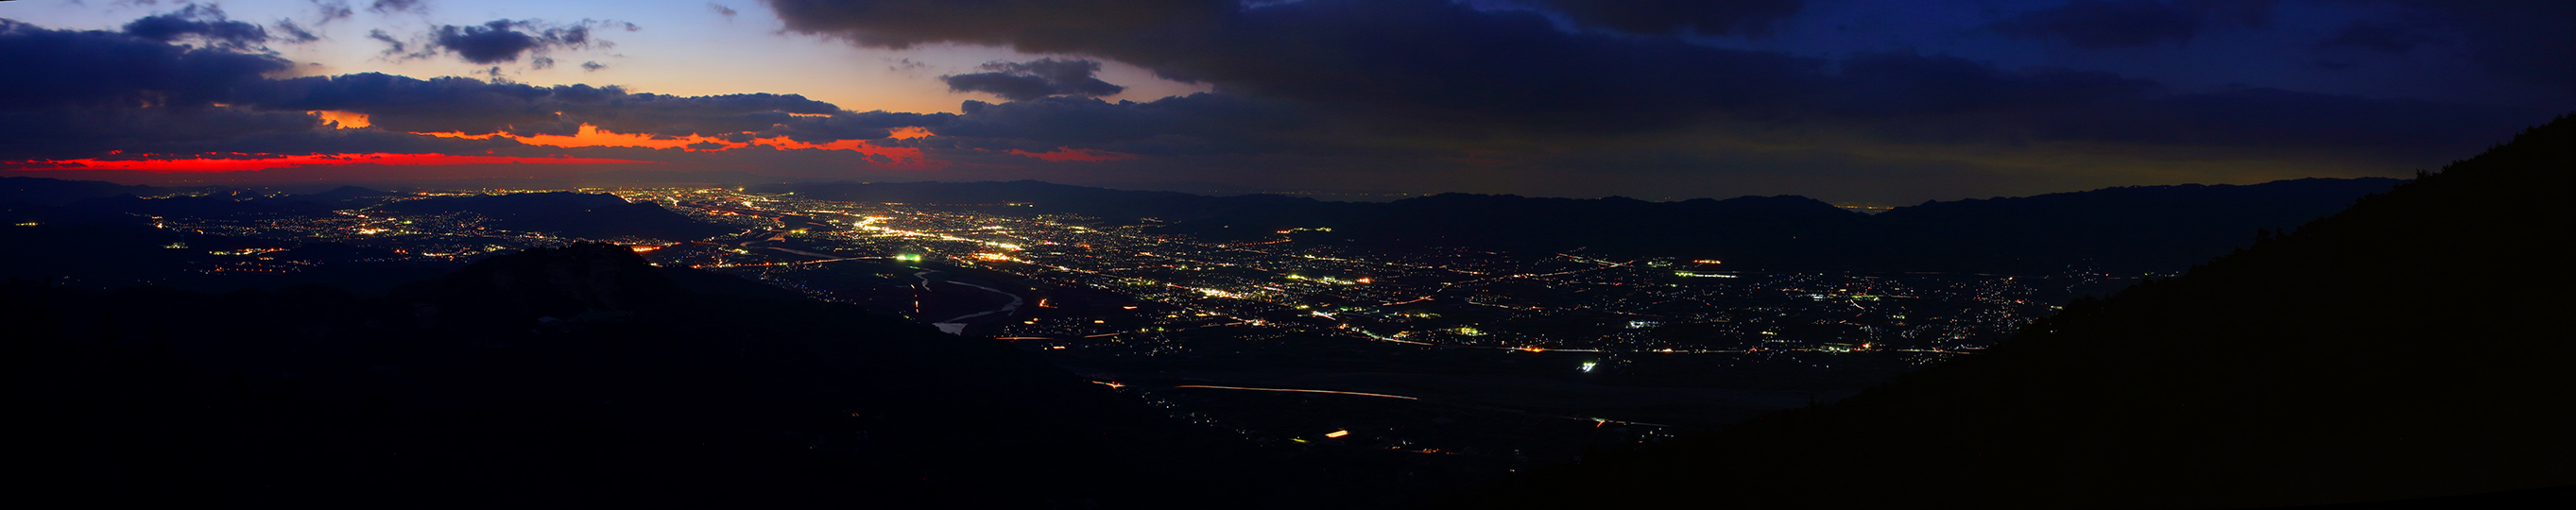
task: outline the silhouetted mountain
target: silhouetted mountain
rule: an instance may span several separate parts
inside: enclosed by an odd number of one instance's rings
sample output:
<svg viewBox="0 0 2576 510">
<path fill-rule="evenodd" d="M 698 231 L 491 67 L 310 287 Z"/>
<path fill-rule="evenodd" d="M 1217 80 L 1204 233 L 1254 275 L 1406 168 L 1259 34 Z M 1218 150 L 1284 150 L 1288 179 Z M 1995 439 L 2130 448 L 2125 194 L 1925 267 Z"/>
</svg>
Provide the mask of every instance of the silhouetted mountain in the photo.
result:
<svg viewBox="0 0 2576 510">
<path fill-rule="evenodd" d="M 64 210 L 81 214 L 98 215 L 133 214 L 170 217 L 223 218 L 250 215 L 319 215 L 328 214 L 339 207 L 328 203 L 265 198 L 254 195 L 215 194 L 174 196 L 162 198 L 142 198 L 129 194 L 107 197 L 81 199 L 64 206 Z"/>
<path fill-rule="evenodd" d="M 0 204 L 17 203 L 52 205 L 64 205 L 86 198 L 108 197 L 119 195 L 156 195 L 168 193 L 172 190 L 148 186 L 132 186 L 93 181 L 78 181 L 29 177 L 0 177 Z"/>
<path fill-rule="evenodd" d="M 1380 203 L 1323 201 L 1273 195 L 1210 197 L 1169 192 L 1122 191 L 1023 181 L 1002 183 L 780 184 L 761 188 L 823 199 L 921 204 L 1026 204 L 997 210 L 1087 215 L 1121 223 L 1148 219 L 1158 230 L 1222 241 L 1275 238 L 1278 231 L 1292 230 L 1298 240 L 1393 249 L 1450 247 L 1480 250 L 1555 251 L 1583 249 L 1618 257 L 1657 256 L 1726 260 L 1733 268 L 1790 270 L 1958 271 L 2044 273 L 2076 266 L 2124 272 L 2171 271 L 2237 247 L 2256 229 L 2279 229 L 2330 214 L 2359 197 L 2397 184 L 2395 179 L 2306 179 L 2251 185 L 2129 187 L 2018 198 L 1932 202 L 1869 217 L 1804 197 L 1788 196 L 1648 202 L 1625 198 L 1574 199 L 1452 193 Z"/>
<path fill-rule="evenodd" d="M 2264 235 L 2253 246 L 2195 268 L 2181 277 L 2142 283 L 2106 300 L 2078 302 L 1996 346 L 1827 406 L 1767 416 L 1720 433 L 1648 451 L 1603 453 L 1578 466 L 1541 471 L 1449 502 L 1455 508 L 1710 506 L 1761 508 L 2238 508 L 2418 498 L 2576 484 L 2576 413 L 2565 404 L 2576 390 L 2563 361 L 2576 356 L 2562 320 L 2571 301 L 2560 247 L 2576 238 L 2576 217 L 2553 200 L 2576 182 L 2576 117 L 2562 117 L 2501 146 L 2282 235 Z"/>
<path fill-rule="evenodd" d="M 653 203 L 632 203 L 614 195 L 561 192 L 441 197 L 391 203 L 381 206 L 383 210 L 402 213 L 471 213 L 490 219 L 494 227 L 522 231 L 553 232 L 566 237 L 600 239 L 630 236 L 675 240 L 690 240 L 731 232 L 732 228 L 697 222 Z"/>
<path fill-rule="evenodd" d="M 180 493 L 196 505 L 265 507 L 1080 508 L 1312 507 L 1334 488 L 1314 486 L 1306 470 L 1270 467 L 1230 433 L 1186 424 L 995 340 L 959 337 L 845 305 L 763 297 L 758 283 L 686 269 L 651 267 L 624 247 L 585 244 L 492 257 L 456 273 L 371 298 L 319 287 L 206 295 L 151 288 L 84 293 L 17 280 L 0 293 L 0 329 L 9 332 L 16 423 L 27 443 L 17 460 L 48 468 L 25 480 L 40 495 L 77 496 L 100 505 L 162 501 Z"/>
<path fill-rule="evenodd" d="M 1175 192 L 1117 190 L 1024 180 L 1007 182 L 962 182 L 865 183 L 845 182 L 776 184 L 754 187 L 755 191 L 778 193 L 791 192 L 816 199 L 925 205 L 978 205 L 1027 204 L 1031 212 L 1085 215 L 1129 223 L 1142 218 L 1177 220 L 1216 216 L 1274 216 L 1338 208 L 1338 203 L 1274 195 L 1250 195 L 1231 197 L 1214 197 Z"/>
<path fill-rule="evenodd" d="M 2087 265 L 2122 271 L 2164 271 L 2213 257 L 2240 246 L 2258 229 L 2278 230 L 2301 224 L 2348 206 L 2359 197 L 2388 190 L 2403 181 L 2384 178 L 2300 179 L 2241 186 L 2221 185 L 2138 186 L 2012 198 L 1934 202 L 1894 209 L 1870 218 L 1874 231 L 1864 237 L 1877 246 L 1878 259 L 1855 265 L 1897 269 L 1941 268 L 1951 270 L 2006 272 L 2071 265 Z"/>
<path fill-rule="evenodd" d="M 317 193 L 292 195 L 283 198 L 287 200 L 338 203 L 364 202 L 405 195 L 403 194 L 376 190 L 355 186 L 342 186 L 329 190 Z"/>
</svg>

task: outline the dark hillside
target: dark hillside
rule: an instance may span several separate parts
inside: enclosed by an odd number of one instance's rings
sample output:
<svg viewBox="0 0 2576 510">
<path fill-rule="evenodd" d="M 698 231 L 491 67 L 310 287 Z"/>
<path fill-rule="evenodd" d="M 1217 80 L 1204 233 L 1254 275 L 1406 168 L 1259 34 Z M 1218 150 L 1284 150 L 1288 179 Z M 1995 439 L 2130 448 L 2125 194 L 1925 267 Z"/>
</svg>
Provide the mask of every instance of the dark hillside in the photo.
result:
<svg viewBox="0 0 2576 510">
<path fill-rule="evenodd" d="M 808 508 L 1088 508 L 1311 507 L 1302 472 L 1269 467 L 1228 432 L 1189 426 L 997 341 L 959 337 L 841 305 L 776 297 L 775 290 L 726 276 L 649 266 L 624 247 L 594 244 L 492 257 L 455 274 L 404 287 L 381 299 L 317 287 L 207 295 L 152 288 L 86 293 L 20 280 L 0 291 L 0 329 L 7 332 L 20 463 L 46 467 L 20 479 L 46 501 L 74 497 L 99 507 L 180 500 L 207 506 L 354 508 Z"/>
<path fill-rule="evenodd" d="M 2252 246 L 2169 280 L 2147 282 L 2100 302 L 2079 302 L 1996 347 L 1820 408 L 1771 415 L 1718 434 L 1651 451 L 1599 455 L 1586 464 L 1539 473 L 1449 502 L 1453 508 L 1523 508 L 1717 506 L 1757 508 L 2242 508 L 2422 498 L 2576 484 L 2576 374 L 2563 367 L 2576 353 L 2563 319 L 2570 304 L 2562 248 L 2576 242 L 2576 218 L 2556 200 L 2576 182 L 2576 119 L 2563 117 L 2500 146 L 2283 235 L 2265 235 Z"/>
</svg>

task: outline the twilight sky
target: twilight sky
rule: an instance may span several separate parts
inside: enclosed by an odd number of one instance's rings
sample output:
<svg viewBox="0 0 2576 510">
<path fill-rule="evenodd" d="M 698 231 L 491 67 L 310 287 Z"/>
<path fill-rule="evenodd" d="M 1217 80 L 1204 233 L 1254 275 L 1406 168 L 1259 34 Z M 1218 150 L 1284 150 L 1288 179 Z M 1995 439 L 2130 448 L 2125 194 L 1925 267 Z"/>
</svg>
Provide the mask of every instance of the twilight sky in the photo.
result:
<svg viewBox="0 0 2576 510">
<path fill-rule="evenodd" d="M 534 177 L 600 183 L 714 180 L 1034 180 L 1113 187 L 1208 192 L 1468 192 L 1657 199 L 1797 194 L 1838 202 L 1891 204 L 2153 184 L 2258 182 L 2297 177 L 2407 176 L 2477 150 L 2576 107 L 2576 3 L 2560 1 L 2262 0 L 1627 0 L 770 0 L 662 1 L 277 0 L 244 2 L 15 0 L 0 5 L 0 108 L 0 174 L 138 182 L 319 183 Z"/>
</svg>

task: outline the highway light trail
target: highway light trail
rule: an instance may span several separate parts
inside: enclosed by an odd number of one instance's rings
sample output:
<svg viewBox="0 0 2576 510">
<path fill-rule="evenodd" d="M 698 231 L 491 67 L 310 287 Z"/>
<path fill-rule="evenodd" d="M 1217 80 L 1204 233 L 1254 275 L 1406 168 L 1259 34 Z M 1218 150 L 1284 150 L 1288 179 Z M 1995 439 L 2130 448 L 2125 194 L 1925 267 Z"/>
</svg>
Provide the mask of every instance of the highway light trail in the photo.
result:
<svg viewBox="0 0 2576 510">
<path fill-rule="evenodd" d="M 1172 388 L 1198 388 L 1255 391 L 1337 394 L 1403 399 L 1408 400 L 1422 400 L 1416 397 L 1385 394 L 1323 390 L 1260 388 L 1220 386 L 1198 385 L 1179 385 Z"/>
</svg>

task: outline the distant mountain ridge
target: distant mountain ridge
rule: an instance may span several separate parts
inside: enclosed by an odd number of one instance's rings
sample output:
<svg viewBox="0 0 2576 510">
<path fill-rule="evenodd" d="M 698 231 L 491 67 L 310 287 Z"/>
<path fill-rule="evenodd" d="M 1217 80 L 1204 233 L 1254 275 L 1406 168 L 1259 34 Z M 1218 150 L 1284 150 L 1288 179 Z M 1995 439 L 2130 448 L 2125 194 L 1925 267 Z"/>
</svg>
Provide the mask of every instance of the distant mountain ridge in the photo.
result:
<svg viewBox="0 0 2576 510">
<path fill-rule="evenodd" d="M 1680 504 L 1758 508 L 2250 508 L 2431 498 L 2576 485 L 2575 380 L 2562 365 L 2576 354 L 2562 320 L 2571 304 L 2561 247 L 2576 242 L 2576 215 L 2553 200 L 2576 183 L 2576 115 L 2561 117 L 2488 151 L 2287 233 L 2272 235 L 2173 279 L 2144 282 L 2105 300 L 2079 300 L 2057 315 L 2031 323 L 2007 341 L 1827 406 L 1770 415 L 1716 434 L 1646 451 L 1605 454 L 1582 465 L 1545 470 L 1448 501 L 1447 508 L 1647 507 Z M 2548 507 L 2574 502 L 2563 489 L 2544 502 L 2477 499 L 2399 503 L 2374 508 Z"/>
<path fill-rule="evenodd" d="M 1117 190 L 1035 182 L 798 183 L 758 186 L 757 190 L 833 200 L 921 205 L 994 206 L 1003 213 L 1064 213 L 1152 225 L 1150 230 L 1224 242 L 1274 239 L 1284 230 L 1300 241 L 1388 249 L 1459 248 L 1476 250 L 1550 252 L 1580 249 L 1610 257 L 1656 256 L 1724 260 L 1731 269 L 1807 271 L 1933 271 L 2032 274 L 2088 269 L 2129 274 L 2172 271 L 2247 244 L 2259 230 L 2277 230 L 2312 220 L 2403 181 L 2383 178 L 2286 180 L 2252 185 L 2138 186 L 2022 197 L 1929 202 L 1868 216 L 1804 197 L 1783 196 L 1650 202 L 1620 197 L 1577 199 L 1451 193 L 1383 202 L 1332 202 L 1274 195 L 1206 196 L 1175 192 Z M 408 213 L 470 212 L 492 219 L 495 227 L 596 239 L 630 236 L 680 240 L 723 234 L 730 229 L 697 222 L 653 204 L 628 203 L 611 195 L 552 192 L 420 199 L 388 203 L 385 210 Z M 345 186 L 320 193 L 269 198 L 216 195 L 140 200 L 129 194 L 73 199 L 54 210 L 45 205 L 1 207 L 13 218 L 97 218 L 129 213 L 215 217 L 270 214 L 316 214 L 374 203 L 397 194 Z M 128 189 L 104 183 L 13 178 L 26 189 L 87 190 L 64 196 Z"/>
<path fill-rule="evenodd" d="M 87 198 L 109 197 L 119 195 L 159 195 L 175 191 L 167 188 L 135 185 L 120 185 L 106 182 L 11 176 L 0 178 L 0 204 L 18 203 L 60 206 Z"/>
<path fill-rule="evenodd" d="M 1395 249 L 1453 247 L 1483 250 L 1563 251 L 1580 248 L 1618 256 L 1665 256 L 1719 259 L 1742 269 L 2022 272 L 2031 274 L 2084 266 L 2124 272 L 2175 270 L 2246 244 L 2261 229 L 2281 229 L 2327 215 L 2364 196 L 2386 190 L 2404 181 L 2384 178 L 2286 180 L 2253 185 L 2139 186 L 2013 198 L 1930 202 L 1869 216 L 1796 195 L 1650 202 L 1620 197 L 1576 199 L 1450 193 L 1385 202 L 1332 202 L 1274 195 L 1214 197 L 1168 192 L 1111 190 L 1028 181 L 963 183 L 813 183 L 768 185 L 759 189 L 831 200 L 952 205 L 1020 203 L 1030 212 L 1080 214 L 1115 221 L 1151 221 L 1159 230 L 1221 241 L 1275 238 L 1277 231 L 1294 230 L 1299 240 Z"/>
<path fill-rule="evenodd" d="M 495 227 L 523 231 L 555 232 L 568 237 L 603 239 L 625 236 L 656 238 L 675 241 L 692 240 L 734 231 L 728 227 L 698 222 L 654 203 L 632 203 L 615 195 L 565 192 L 544 192 L 430 198 L 391 203 L 380 207 L 385 211 L 416 214 L 456 212 L 472 213 L 492 220 Z"/>
</svg>

